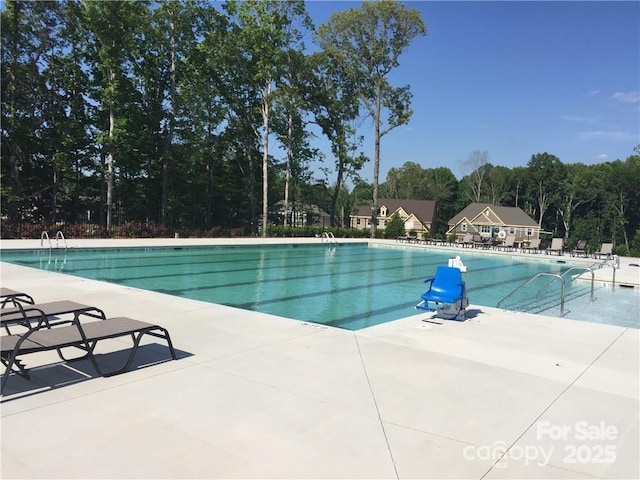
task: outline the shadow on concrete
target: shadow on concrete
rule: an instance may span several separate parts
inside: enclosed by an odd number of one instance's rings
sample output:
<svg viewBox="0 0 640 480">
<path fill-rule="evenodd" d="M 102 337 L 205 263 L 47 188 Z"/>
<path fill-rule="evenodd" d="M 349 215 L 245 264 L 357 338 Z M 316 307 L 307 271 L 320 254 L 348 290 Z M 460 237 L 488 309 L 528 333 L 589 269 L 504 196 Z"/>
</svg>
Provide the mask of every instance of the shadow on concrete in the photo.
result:
<svg viewBox="0 0 640 480">
<path fill-rule="evenodd" d="M 444 324 L 444 322 L 463 322 L 475 318 L 479 315 L 485 313 L 480 309 L 467 309 L 466 314 L 466 319 L 464 320 L 448 319 L 440 317 L 435 313 L 430 317 L 421 320 L 424 322 L 440 325 Z"/>
<path fill-rule="evenodd" d="M 29 379 L 15 373 L 12 373 L 8 381 L 0 403 L 4 403 L 48 391 L 76 384 L 100 377 L 87 357 L 83 357 L 80 359 L 35 366 L 28 369 Z M 117 375 L 125 375 L 133 371 L 173 361 L 169 348 L 165 345 L 150 343 L 139 347 L 129 369 Z M 94 357 L 105 374 L 121 369 L 126 363 L 130 353 L 130 349 L 126 348 L 122 350 L 106 353 L 94 353 Z M 175 349 L 177 360 L 194 356 L 191 353 Z M 29 355 L 24 362 L 28 368 Z"/>
</svg>

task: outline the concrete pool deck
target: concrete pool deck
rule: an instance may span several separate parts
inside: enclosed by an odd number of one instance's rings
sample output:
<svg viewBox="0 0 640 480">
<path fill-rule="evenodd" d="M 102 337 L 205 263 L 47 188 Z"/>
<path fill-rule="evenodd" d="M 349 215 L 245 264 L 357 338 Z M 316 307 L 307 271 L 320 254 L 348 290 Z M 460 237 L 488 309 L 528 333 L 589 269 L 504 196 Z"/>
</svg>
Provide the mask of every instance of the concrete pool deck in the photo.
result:
<svg viewBox="0 0 640 480">
<path fill-rule="evenodd" d="M 124 315 L 161 324 L 169 329 L 180 360 L 169 362 L 167 348 L 158 340 L 146 340 L 135 364 L 143 367 L 115 377 L 99 378 L 87 362 L 60 363 L 55 353 L 23 357 L 32 371 L 32 381 L 12 376 L 1 404 L 1 478 L 487 478 L 640 478 L 640 330 L 471 306 L 467 322 L 444 322 L 424 313 L 354 332 L 70 276 L 2 263 L 2 286 L 31 293 L 38 302 L 66 299 L 98 306 L 110 316 Z M 146 240 L 69 241 L 70 246 L 238 244 L 257 240 Z M 99 343 L 100 363 L 117 366 L 130 344 L 114 340 Z M 616 281 L 638 285 L 637 259 L 622 259 Z M 0 248 L 39 248 L 39 241 L 1 241 Z"/>
</svg>

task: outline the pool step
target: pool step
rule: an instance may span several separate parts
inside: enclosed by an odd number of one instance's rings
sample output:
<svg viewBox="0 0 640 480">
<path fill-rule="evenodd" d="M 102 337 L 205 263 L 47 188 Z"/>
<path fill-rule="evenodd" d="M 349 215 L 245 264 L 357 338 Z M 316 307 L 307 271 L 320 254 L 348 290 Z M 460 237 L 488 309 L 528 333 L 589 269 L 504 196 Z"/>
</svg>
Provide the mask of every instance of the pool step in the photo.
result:
<svg viewBox="0 0 640 480">
<path fill-rule="evenodd" d="M 556 316 L 560 316 L 560 300 L 558 292 L 546 292 L 542 295 L 535 295 L 523 298 L 519 296 L 502 305 L 502 307 L 511 310 L 537 314 L 544 314 Z M 590 289 L 586 287 L 573 287 L 568 290 L 565 295 L 565 315 L 570 302 L 581 301 L 589 301 Z M 557 311 L 557 314 L 552 314 L 551 311 Z"/>
</svg>

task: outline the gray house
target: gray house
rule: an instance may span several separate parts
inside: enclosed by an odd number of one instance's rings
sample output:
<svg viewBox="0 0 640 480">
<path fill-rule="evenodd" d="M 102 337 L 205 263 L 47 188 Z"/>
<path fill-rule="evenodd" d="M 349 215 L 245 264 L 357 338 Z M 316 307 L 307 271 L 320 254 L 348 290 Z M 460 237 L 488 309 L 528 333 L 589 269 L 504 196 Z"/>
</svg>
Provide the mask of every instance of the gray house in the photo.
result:
<svg viewBox="0 0 640 480">
<path fill-rule="evenodd" d="M 486 203 L 472 203 L 448 221 L 447 235 L 455 235 L 457 239 L 468 233 L 478 234 L 484 238 L 494 238 L 499 237 L 503 238 L 508 235 L 514 235 L 516 241 L 527 241 L 539 238 L 541 230 L 537 222 L 518 207 L 512 207 L 498 206 Z"/>
<path fill-rule="evenodd" d="M 420 238 L 426 237 L 432 228 L 436 213 L 436 201 L 428 200 L 394 199 L 386 198 L 378 198 L 379 211 L 378 220 L 378 228 L 383 230 L 388 222 L 395 213 L 398 213 L 404 222 L 405 230 L 405 234 L 413 234 Z M 355 211 L 350 217 L 351 227 L 362 230 L 371 228 L 371 205 L 363 205 L 357 207 Z"/>
</svg>

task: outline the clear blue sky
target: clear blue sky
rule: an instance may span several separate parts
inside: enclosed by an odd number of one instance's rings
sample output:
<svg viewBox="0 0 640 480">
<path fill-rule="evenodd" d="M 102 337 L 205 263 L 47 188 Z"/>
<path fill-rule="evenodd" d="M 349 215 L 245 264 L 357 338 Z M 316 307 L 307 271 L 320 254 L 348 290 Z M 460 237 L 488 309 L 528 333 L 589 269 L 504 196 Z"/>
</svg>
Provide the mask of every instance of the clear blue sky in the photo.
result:
<svg viewBox="0 0 640 480">
<path fill-rule="evenodd" d="M 485 1 L 411 1 L 404 4 L 420 11 L 428 29 L 428 36 L 415 39 L 400 59 L 400 67 L 392 73 L 391 81 L 394 86 L 411 85 L 414 115 L 408 125 L 396 128 L 384 137 L 381 144 L 380 181 L 384 182 L 388 170 L 411 160 L 425 168 L 448 166 L 459 179 L 465 174 L 462 164 L 474 150 L 487 151 L 491 164 L 509 167 L 525 166 L 533 154 L 547 152 L 556 156 L 564 163 L 596 163 L 627 158 L 640 141 L 640 2 L 584 1 L 558 2 Z M 359 7 L 362 2 L 307 0 L 307 8 L 317 26 L 327 20 L 333 12 Z M 373 129 L 368 121 L 359 132 L 365 136 L 364 151 L 372 160 L 361 173 L 366 182 L 373 182 Z M 317 143 L 326 153 L 328 163 L 333 161 L 326 142 L 318 139 Z"/>
</svg>

